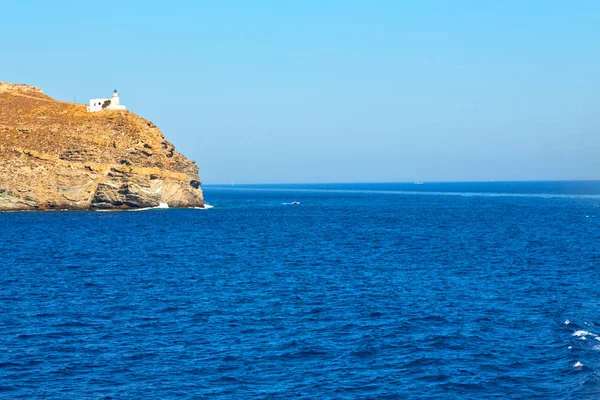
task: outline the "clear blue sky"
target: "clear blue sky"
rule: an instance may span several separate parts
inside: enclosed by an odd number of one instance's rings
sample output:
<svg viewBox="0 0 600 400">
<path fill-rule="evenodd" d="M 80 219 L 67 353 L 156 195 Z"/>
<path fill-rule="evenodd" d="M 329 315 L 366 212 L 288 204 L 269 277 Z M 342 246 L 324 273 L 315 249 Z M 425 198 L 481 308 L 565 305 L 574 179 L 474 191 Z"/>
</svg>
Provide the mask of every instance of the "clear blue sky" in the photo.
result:
<svg viewBox="0 0 600 400">
<path fill-rule="evenodd" d="M 414 181 L 569 179 L 600 179 L 600 2 L 595 0 L 415 1 L 380 0 L 226 1 L 92 1 L 2 0 L 0 32 L 0 80 L 36 85 L 56 99 L 85 103 L 88 98 L 108 96 L 117 87 L 124 105 L 156 123 L 179 151 L 198 162 L 204 183 Z"/>
</svg>

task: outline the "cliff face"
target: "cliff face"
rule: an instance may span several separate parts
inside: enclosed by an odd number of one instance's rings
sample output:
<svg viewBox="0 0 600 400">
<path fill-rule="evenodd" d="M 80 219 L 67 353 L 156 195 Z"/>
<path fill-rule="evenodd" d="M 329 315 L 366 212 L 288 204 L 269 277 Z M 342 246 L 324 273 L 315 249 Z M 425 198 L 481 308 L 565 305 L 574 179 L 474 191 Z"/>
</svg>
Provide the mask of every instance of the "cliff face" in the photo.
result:
<svg viewBox="0 0 600 400">
<path fill-rule="evenodd" d="M 0 82 L 0 210 L 67 209 L 121 209 L 151 207 L 166 203 L 171 207 L 204 207 L 197 166 L 175 150 L 154 124 L 128 111 L 107 110 L 90 114 L 84 105 L 60 102 L 45 95 L 37 88 Z"/>
</svg>

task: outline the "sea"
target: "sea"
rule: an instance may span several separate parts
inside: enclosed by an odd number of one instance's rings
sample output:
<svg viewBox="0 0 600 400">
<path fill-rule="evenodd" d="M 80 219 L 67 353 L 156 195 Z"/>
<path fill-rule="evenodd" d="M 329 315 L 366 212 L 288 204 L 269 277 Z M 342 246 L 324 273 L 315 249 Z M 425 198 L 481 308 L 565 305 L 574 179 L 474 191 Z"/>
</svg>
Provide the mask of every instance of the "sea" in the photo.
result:
<svg viewBox="0 0 600 400">
<path fill-rule="evenodd" d="M 515 182 L 273 185 L 206 185 L 203 192 L 212 209 L 154 209 L 137 212 L 22 212 L 0 213 L 0 399 L 509 399 L 600 399 L 600 181 L 568 182 Z"/>
</svg>

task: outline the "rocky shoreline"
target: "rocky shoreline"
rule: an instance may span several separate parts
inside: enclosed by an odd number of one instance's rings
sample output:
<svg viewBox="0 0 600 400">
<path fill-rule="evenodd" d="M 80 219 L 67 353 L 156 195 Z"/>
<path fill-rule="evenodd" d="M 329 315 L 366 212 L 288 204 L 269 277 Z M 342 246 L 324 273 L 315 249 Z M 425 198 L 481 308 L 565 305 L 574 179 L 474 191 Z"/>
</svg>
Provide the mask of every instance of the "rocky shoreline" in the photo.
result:
<svg viewBox="0 0 600 400">
<path fill-rule="evenodd" d="M 178 152 L 153 123 L 126 110 L 107 110 L 93 113 L 87 112 L 84 105 L 55 101 L 33 86 L 0 83 L 0 211 L 39 210 L 53 210 L 135 209 L 155 207 L 162 203 L 174 208 L 205 207 L 197 165 Z"/>
</svg>

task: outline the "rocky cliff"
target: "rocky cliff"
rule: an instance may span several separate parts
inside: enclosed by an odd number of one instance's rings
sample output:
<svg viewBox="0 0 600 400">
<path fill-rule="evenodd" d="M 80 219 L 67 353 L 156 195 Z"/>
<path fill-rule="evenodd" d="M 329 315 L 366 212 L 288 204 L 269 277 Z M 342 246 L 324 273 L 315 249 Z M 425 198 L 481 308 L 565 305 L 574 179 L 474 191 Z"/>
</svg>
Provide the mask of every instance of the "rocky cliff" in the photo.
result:
<svg viewBox="0 0 600 400">
<path fill-rule="evenodd" d="M 33 86 L 0 83 L 0 210 L 71 209 L 122 209 L 152 207 L 166 202 L 170 207 L 204 207 L 197 166 L 178 152 L 153 123 L 127 111 L 107 110 L 90 114 L 84 105 L 55 101 Z"/>
</svg>

